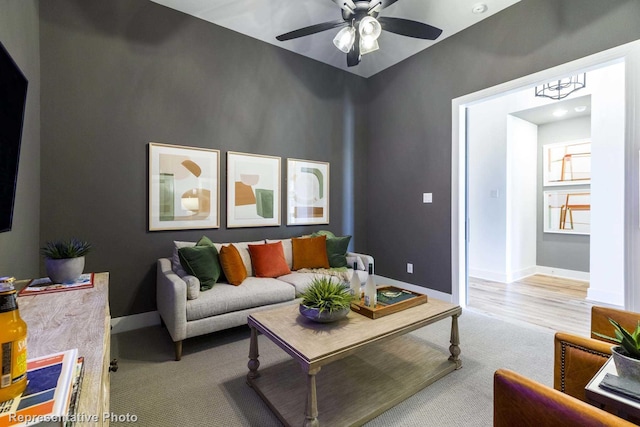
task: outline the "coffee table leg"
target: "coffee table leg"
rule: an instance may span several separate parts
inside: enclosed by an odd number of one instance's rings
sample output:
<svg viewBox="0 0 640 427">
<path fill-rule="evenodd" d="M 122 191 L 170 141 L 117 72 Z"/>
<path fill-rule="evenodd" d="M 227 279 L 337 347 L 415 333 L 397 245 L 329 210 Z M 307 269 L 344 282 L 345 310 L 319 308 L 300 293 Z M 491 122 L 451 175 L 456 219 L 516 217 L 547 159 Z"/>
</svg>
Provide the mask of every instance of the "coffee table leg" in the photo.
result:
<svg viewBox="0 0 640 427">
<path fill-rule="evenodd" d="M 449 348 L 451 355 L 448 359 L 456 363 L 456 370 L 462 368 L 462 363 L 459 357 L 461 351 L 459 347 L 460 342 L 459 339 L 458 321 L 459 313 L 452 316 L 451 336 L 450 341 L 451 344 Z"/>
<path fill-rule="evenodd" d="M 307 376 L 307 399 L 305 413 L 305 420 L 303 426 L 306 427 L 319 427 L 318 414 L 317 400 L 316 383 L 316 374 L 320 371 L 320 367 L 313 369 L 308 371 Z"/>
<path fill-rule="evenodd" d="M 251 335 L 250 339 L 249 360 L 248 364 L 249 372 L 247 375 L 248 382 L 251 383 L 250 380 L 254 379 L 260 376 L 257 370 L 258 370 L 260 363 L 258 359 L 259 355 L 258 348 L 258 332 L 256 328 L 252 326 L 250 326 Z"/>
</svg>

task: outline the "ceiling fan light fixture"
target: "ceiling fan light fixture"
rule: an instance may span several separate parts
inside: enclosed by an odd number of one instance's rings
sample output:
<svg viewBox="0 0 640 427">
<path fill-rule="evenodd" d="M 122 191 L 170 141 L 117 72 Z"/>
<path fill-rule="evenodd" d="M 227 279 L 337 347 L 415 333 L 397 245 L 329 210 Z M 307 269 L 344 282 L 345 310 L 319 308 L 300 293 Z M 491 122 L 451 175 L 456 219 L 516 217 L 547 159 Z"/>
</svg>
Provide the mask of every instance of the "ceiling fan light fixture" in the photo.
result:
<svg viewBox="0 0 640 427">
<path fill-rule="evenodd" d="M 370 16 L 366 16 L 359 22 L 359 32 L 362 39 L 367 41 L 371 40 L 375 41 L 380 36 L 382 29 L 380 24 L 374 17 Z"/>
<path fill-rule="evenodd" d="M 333 40 L 334 45 L 340 50 L 345 53 L 348 53 L 352 48 L 355 41 L 356 32 L 354 27 L 350 26 L 342 29 L 336 35 Z"/>
<path fill-rule="evenodd" d="M 372 39 L 374 40 L 369 40 L 361 39 L 360 42 L 360 51 L 361 55 L 363 55 L 368 53 L 373 52 L 379 49 L 379 45 L 377 41 L 378 40 Z"/>
</svg>

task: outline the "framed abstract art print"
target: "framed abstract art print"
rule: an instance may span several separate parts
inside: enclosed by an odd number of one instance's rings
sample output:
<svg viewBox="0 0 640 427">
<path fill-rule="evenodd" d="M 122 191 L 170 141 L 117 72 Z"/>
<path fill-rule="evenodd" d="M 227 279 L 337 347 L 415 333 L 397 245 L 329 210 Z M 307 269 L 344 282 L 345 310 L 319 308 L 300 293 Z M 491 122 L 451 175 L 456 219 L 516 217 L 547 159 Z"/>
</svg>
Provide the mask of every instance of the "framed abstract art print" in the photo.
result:
<svg viewBox="0 0 640 427">
<path fill-rule="evenodd" d="M 287 225 L 329 224 L 329 163 L 316 161 L 293 159 L 287 159 Z"/>
<path fill-rule="evenodd" d="M 148 192 L 149 214 L 149 231 L 219 228 L 219 160 L 220 154 L 219 150 L 189 147 L 156 143 L 149 143 L 149 188 Z"/>
<path fill-rule="evenodd" d="M 281 207 L 280 182 L 281 159 L 278 157 L 234 152 L 227 152 L 227 227 L 231 228 L 238 227 L 248 227 L 279 226 L 281 222 L 280 205 Z"/>
</svg>

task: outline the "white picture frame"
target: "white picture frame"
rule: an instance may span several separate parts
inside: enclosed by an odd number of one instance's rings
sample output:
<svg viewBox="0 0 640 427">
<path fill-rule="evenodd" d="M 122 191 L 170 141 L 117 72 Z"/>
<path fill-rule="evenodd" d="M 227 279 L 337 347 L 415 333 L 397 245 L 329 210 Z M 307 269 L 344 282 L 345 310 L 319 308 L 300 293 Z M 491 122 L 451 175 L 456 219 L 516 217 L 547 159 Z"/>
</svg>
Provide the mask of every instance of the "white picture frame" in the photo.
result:
<svg viewBox="0 0 640 427">
<path fill-rule="evenodd" d="M 330 164 L 326 162 L 288 158 L 287 163 L 287 225 L 302 225 L 329 224 Z"/>
<path fill-rule="evenodd" d="M 590 184 L 591 180 L 591 139 L 574 140 L 543 145 L 543 186 L 561 186 Z"/>
<path fill-rule="evenodd" d="M 544 225 L 543 229 L 544 233 L 577 234 L 590 235 L 590 216 L 591 205 L 590 201 L 591 193 L 590 189 L 574 190 L 552 190 L 543 192 L 543 217 Z"/>
</svg>

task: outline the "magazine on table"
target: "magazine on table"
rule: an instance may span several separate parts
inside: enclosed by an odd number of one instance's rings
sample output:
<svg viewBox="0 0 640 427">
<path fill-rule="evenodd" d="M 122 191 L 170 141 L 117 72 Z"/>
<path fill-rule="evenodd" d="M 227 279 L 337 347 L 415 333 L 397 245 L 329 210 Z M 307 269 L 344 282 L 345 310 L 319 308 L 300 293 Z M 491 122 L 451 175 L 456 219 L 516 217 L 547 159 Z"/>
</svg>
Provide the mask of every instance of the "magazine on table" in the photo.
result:
<svg viewBox="0 0 640 427">
<path fill-rule="evenodd" d="M 70 405 L 73 401 L 74 384 L 82 378 L 83 368 L 78 366 L 80 362 L 77 349 L 72 349 L 65 351 L 27 360 L 27 387 L 21 395 L 8 401 L 0 403 L 0 427 L 19 426 L 71 426 L 66 423 L 69 416 Z"/>
<path fill-rule="evenodd" d="M 94 278 L 94 273 L 84 273 L 77 280 L 72 283 L 64 283 L 62 284 L 52 283 L 49 278 L 43 278 L 31 280 L 28 285 L 19 292 L 17 296 L 26 296 L 65 291 L 82 289 L 93 288 Z"/>
</svg>

